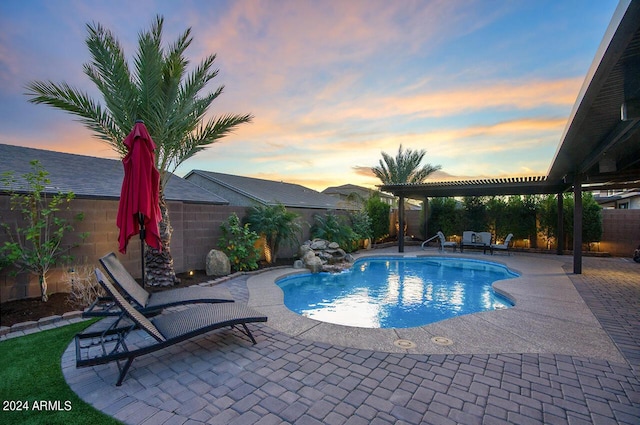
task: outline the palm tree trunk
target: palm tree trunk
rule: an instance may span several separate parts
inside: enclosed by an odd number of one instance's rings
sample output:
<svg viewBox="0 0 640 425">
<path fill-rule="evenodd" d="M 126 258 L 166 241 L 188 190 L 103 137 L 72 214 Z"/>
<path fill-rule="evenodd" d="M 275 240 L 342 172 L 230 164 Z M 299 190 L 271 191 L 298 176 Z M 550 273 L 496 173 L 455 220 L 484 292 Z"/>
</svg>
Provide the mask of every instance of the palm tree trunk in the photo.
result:
<svg viewBox="0 0 640 425">
<path fill-rule="evenodd" d="M 162 192 L 160 194 L 160 207 L 162 219 L 159 224 L 159 228 L 161 239 L 161 245 L 162 249 L 160 250 L 146 246 L 145 253 L 145 283 L 150 286 L 172 286 L 180 282 L 175 273 L 173 259 L 170 252 L 170 243 L 173 230 L 171 226 L 166 201 Z"/>
</svg>

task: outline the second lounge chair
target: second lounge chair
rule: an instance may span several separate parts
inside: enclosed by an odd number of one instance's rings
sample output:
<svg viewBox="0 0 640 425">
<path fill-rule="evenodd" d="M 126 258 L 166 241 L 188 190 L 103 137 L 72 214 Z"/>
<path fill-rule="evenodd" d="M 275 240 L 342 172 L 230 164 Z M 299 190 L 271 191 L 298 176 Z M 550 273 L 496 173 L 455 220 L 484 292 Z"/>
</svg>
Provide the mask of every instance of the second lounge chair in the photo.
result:
<svg viewBox="0 0 640 425">
<path fill-rule="evenodd" d="M 135 308 L 145 314 L 149 314 L 158 312 L 165 308 L 178 305 L 197 303 L 220 303 L 235 302 L 227 288 L 206 287 L 198 286 L 173 289 L 150 293 L 138 284 L 118 259 L 113 252 L 102 257 L 99 261 L 113 283 L 133 304 Z M 84 313 L 85 317 L 103 316 L 116 314 L 112 311 L 113 303 L 112 298 L 96 300 Z"/>
<path fill-rule="evenodd" d="M 99 283 L 104 287 L 108 295 L 113 298 L 120 311 L 119 317 L 112 321 L 108 329 L 93 331 L 86 331 L 75 336 L 76 355 L 76 367 L 92 366 L 116 361 L 120 372 L 116 385 L 121 386 L 129 368 L 136 357 L 156 351 L 208 332 L 225 327 L 233 327 L 239 329 L 256 345 L 256 340 L 248 328 L 246 323 L 267 322 L 267 317 L 255 310 L 241 303 L 202 304 L 188 307 L 183 310 L 162 314 L 151 320 L 134 308 L 114 287 L 104 276 L 100 270 L 96 268 L 95 272 Z M 127 344 L 128 335 L 138 328 L 145 332 L 149 337 L 139 342 Z M 120 361 L 126 361 L 121 366 Z"/>
</svg>

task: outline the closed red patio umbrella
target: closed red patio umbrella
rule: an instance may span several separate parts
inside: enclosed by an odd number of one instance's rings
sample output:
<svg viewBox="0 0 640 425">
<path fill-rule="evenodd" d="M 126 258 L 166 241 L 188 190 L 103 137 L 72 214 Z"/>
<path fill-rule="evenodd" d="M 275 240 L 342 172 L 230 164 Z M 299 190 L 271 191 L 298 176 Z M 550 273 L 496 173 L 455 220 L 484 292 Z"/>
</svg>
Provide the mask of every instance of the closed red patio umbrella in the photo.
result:
<svg viewBox="0 0 640 425">
<path fill-rule="evenodd" d="M 161 250 L 161 242 L 158 224 L 161 218 L 161 214 L 159 206 L 159 173 L 155 166 L 155 145 L 146 127 L 142 121 L 138 120 L 129 134 L 123 142 L 129 151 L 123 159 L 124 173 L 117 218 L 117 225 L 120 229 L 119 236 L 119 251 L 125 254 L 130 237 L 140 233 L 141 247 L 142 277 L 143 287 L 145 282 L 144 251 L 144 242 L 156 249 Z"/>
</svg>

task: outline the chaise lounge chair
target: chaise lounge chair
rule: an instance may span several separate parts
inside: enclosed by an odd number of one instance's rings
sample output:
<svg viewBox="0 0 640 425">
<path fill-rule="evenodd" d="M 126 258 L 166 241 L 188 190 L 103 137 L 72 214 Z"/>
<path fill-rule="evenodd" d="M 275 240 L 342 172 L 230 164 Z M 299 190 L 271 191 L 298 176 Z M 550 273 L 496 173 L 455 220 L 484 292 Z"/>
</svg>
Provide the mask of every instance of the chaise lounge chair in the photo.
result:
<svg viewBox="0 0 640 425">
<path fill-rule="evenodd" d="M 267 322 L 267 317 L 241 303 L 222 303 L 191 306 L 184 310 L 162 314 L 151 320 L 133 307 L 114 287 L 105 277 L 100 270 L 96 268 L 95 272 L 98 280 L 120 309 L 120 316 L 112 322 L 106 330 L 82 333 L 75 335 L 76 359 L 76 367 L 83 367 L 109 363 L 116 360 L 120 374 L 116 386 L 121 385 L 134 359 L 139 356 L 160 350 L 183 341 L 214 330 L 226 327 L 235 327 L 249 337 L 254 345 L 256 341 L 246 323 Z M 131 332 L 139 328 L 153 338 L 145 338 L 139 343 L 135 342 L 131 344 L 143 344 L 130 350 L 126 341 Z M 119 364 L 124 359 L 124 366 Z"/>
<path fill-rule="evenodd" d="M 509 233 L 502 244 L 491 244 L 490 247 L 491 253 L 493 256 L 493 251 L 495 250 L 506 251 L 510 256 L 510 252 L 508 251 L 509 247 L 510 240 L 512 239 L 513 235 L 512 233 Z"/>
<path fill-rule="evenodd" d="M 136 309 L 146 314 L 151 314 L 160 311 L 164 308 L 183 304 L 202 303 L 220 303 L 235 302 L 227 288 L 203 287 L 198 286 L 182 288 L 150 293 L 140 286 L 124 267 L 113 252 L 102 257 L 99 261 L 116 287 L 133 303 Z M 86 317 L 100 317 L 118 314 L 113 301 L 110 297 L 97 299 L 82 315 Z"/>
</svg>

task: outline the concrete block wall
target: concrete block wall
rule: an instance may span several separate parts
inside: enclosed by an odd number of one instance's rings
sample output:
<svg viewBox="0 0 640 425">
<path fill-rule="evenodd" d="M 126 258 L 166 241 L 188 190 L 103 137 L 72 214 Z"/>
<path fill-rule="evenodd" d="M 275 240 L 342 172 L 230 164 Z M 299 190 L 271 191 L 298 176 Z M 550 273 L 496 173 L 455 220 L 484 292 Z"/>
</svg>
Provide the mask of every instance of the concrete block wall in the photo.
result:
<svg viewBox="0 0 640 425">
<path fill-rule="evenodd" d="M 600 251 L 608 252 L 615 256 L 626 257 L 632 257 L 634 251 L 640 244 L 640 209 L 607 209 L 602 210 L 603 216 L 603 237 L 599 247 Z"/>
<path fill-rule="evenodd" d="M 133 276 L 137 278 L 141 276 L 140 245 L 137 235 L 130 240 L 126 255 L 118 252 L 118 230 L 116 223 L 118 199 L 73 199 L 72 210 L 64 215 L 70 220 L 79 212 L 84 213 L 84 221 L 74 223 L 75 232 L 66 235 L 63 245 L 79 244 L 69 252 L 75 258 L 71 264 L 61 265 L 48 274 L 49 293 L 68 291 L 68 282 L 62 281 L 62 276 L 69 268 L 84 265 L 96 268 L 100 257 L 110 252 L 114 252 Z M 217 248 L 217 242 L 220 235 L 220 226 L 234 212 L 242 219 L 246 214 L 246 207 L 169 202 L 168 206 L 173 231 L 171 249 L 176 273 L 205 269 L 205 258 L 210 249 Z M 603 210 L 603 237 L 598 250 L 608 252 L 615 256 L 630 257 L 640 242 L 640 210 Z M 13 276 L 6 270 L 0 270 L 0 303 L 16 299 L 38 297 L 40 293 L 37 277 L 28 273 Z M 315 214 L 327 214 L 325 210 L 292 208 L 291 210 L 301 216 L 303 232 L 301 242 L 310 238 L 310 230 Z M 10 225 L 20 218 L 16 212 L 11 210 L 8 196 L 0 196 L 0 221 Z M 408 224 L 408 233 L 420 237 L 420 211 L 408 211 L 406 216 Z M 285 247 L 279 253 L 279 258 L 291 258 L 296 255 L 297 247 Z M 83 242 L 76 236 L 81 232 L 88 232 L 89 236 Z M 4 244 L 8 237 L 0 231 L 0 244 Z"/>
</svg>

